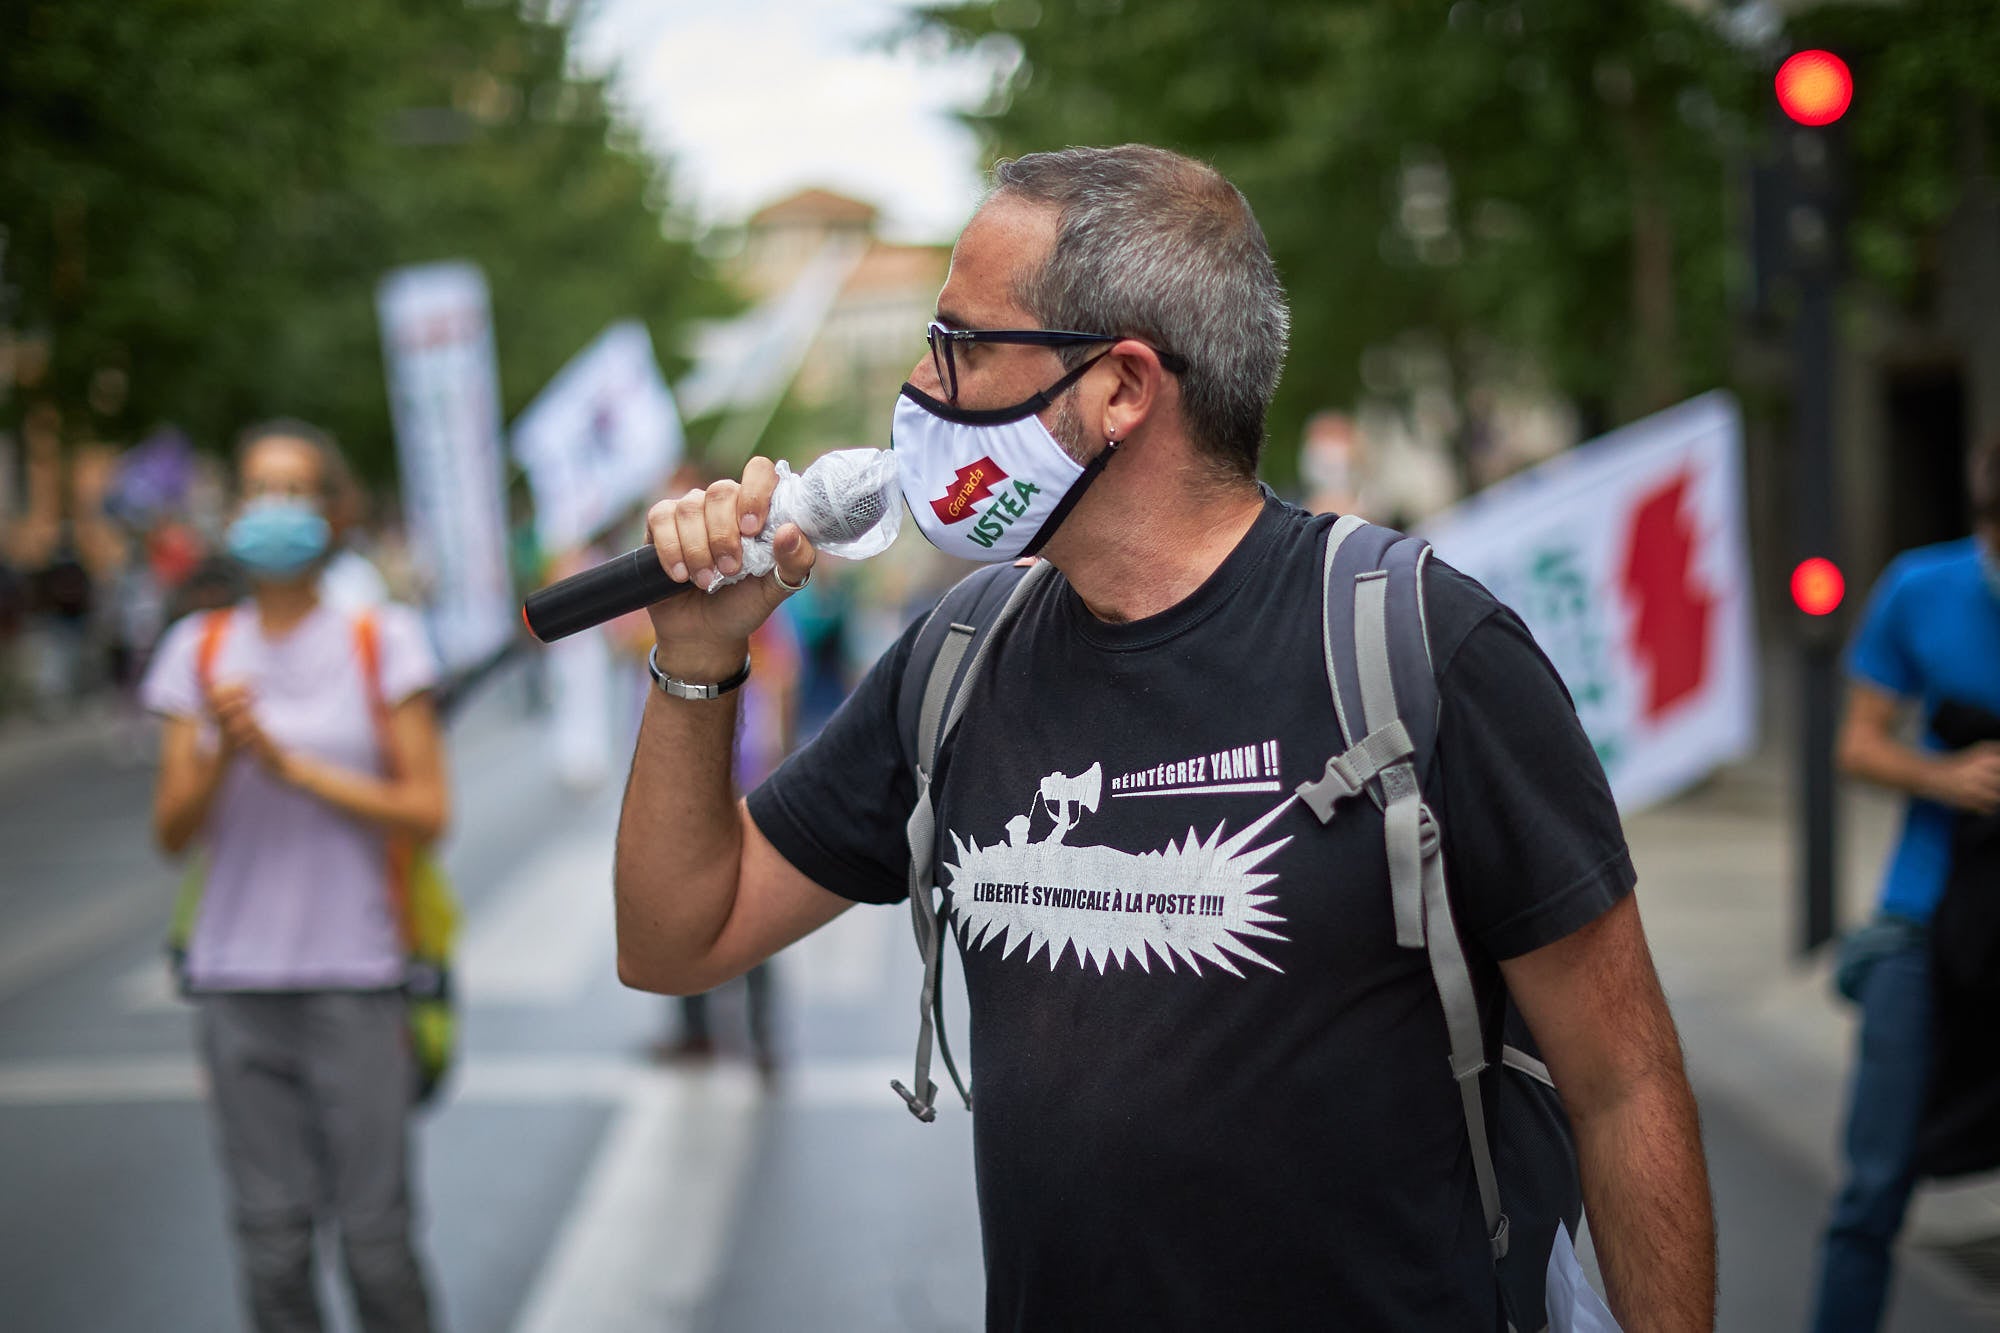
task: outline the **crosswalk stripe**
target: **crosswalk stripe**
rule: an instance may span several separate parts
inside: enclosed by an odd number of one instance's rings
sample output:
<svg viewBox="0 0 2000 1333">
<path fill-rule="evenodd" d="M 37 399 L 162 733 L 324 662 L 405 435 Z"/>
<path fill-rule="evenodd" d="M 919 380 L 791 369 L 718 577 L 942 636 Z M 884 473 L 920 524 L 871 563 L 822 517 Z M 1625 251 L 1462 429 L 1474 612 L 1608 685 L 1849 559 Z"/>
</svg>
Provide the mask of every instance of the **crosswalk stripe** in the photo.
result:
<svg viewBox="0 0 2000 1333">
<path fill-rule="evenodd" d="M 13 922 L 0 936 L 0 998 L 8 997 L 95 954 L 158 912 L 162 886 L 142 877 L 114 889 L 108 889 L 83 905 L 22 926 Z"/>
<path fill-rule="evenodd" d="M 579 1328 L 605 1333 L 675 1333 L 688 1327 L 721 1267 L 755 1136 L 754 1089 L 742 1080 L 703 1083 L 681 1080 L 652 1083 L 625 1103 L 604 1142 L 513 1327 L 515 1333 L 568 1333 Z"/>
<path fill-rule="evenodd" d="M 786 981 L 807 1002 L 856 1003 L 879 995 L 889 981 L 890 943 L 897 930 L 907 932 L 906 913 L 859 907 L 849 910 L 789 948 L 783 955 Z"/>
<path fill-rule="evenodd" d="M 473 1004 L 559 1004 L 577 1001 L 596 977 L 606 974 L 615 951 L 612 902 L 612 840 L 599 830 L 559 838 L 509 879 L 497 898 L 481 903 L 464 935 L 455 971 L 467 1002 Z"/>
<path fill-rule="evenodd" d="M 662 1068 L 616 1057 L 482 1057 L 467 1061 L 446 1094 L 446 1101 L 490 1105 L 584 1102 L 661 1101 L 665 1104 L 746 1108 L 765 1099 L 816 1109 L 898 1107 L 888 1080 L 909 1075 L 903 1059 L 887 1057 L 809 1062 L 785 1068 L 783 1081 L 767 1093 L 749 1068 L 730 1064 Z M 132 1057 L 128 1058 L 0 1061 L 0 1107 L 83 1105 L 197 1100 L 205 1096 L 205 1081 L 197 1061 L 186 1057 Z"/>
</svg>

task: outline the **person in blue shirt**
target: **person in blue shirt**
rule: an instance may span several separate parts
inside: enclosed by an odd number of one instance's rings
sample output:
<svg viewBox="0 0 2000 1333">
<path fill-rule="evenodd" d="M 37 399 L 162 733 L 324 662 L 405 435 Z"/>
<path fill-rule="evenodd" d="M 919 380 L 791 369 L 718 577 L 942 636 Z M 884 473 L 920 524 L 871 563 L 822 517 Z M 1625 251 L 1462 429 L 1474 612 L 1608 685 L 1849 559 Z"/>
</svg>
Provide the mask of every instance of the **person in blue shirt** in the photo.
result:
<svg viewBox="0 0 2000 1333">
<path fill-rule="evenodd" d="M 1875 588 L 1848 656 L 1849 694 L 1836 754 L 1842 772 L 1909 795 L 1902 831 L 1888 862 L 1876 924 L 1868 928 L 1871 962 L 1860 976 L 1857 994 L 1862 1013 L 1845 1143 L 1848 1172 L 1824 1236 L 1813 1333 L 1870 1333 L 1881 1321 L 1892 1272 L 1892 1251 L 1915 1183 L 1913 1160 L 1931 1063 L 1932 998 L 1927 927 L 1948 879 L 1954 824 L 1962 813 L 1987 814 L 2000 808 L 2000 744 L 1984 743 L 1946 753 L 1928 723 L 1940 703 L 1953 702 L 2000 713 L 2000 437 L 1977 453 L 1970 473 L 1976 532 L 1972 537 L 1906 552 L 1893 561 Z M 1903 721 L 1914 707 L 1925 721 L 1917 744 L 1903 740 Z"/>
</svg>

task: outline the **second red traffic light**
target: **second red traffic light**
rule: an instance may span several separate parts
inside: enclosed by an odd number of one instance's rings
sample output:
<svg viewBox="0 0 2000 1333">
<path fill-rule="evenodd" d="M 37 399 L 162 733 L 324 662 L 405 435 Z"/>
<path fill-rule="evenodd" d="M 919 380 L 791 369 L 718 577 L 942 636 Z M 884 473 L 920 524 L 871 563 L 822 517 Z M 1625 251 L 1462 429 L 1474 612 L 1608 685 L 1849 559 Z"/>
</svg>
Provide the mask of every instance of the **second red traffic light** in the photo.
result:
<svg viewBox="0 0 2000 1333">
<path fill-rule="evenodd" d="M 1825 616 L 1837 609 L 1844 598 L 1845 587 L 1844 576 L 1836 564 L 1826 558 L 1814 557 L 1804 561 L 1795 568 L 1791 580 L 1791 590 L 1794 602 L 1800 610 L 1811 616 Z"/>
</svg>

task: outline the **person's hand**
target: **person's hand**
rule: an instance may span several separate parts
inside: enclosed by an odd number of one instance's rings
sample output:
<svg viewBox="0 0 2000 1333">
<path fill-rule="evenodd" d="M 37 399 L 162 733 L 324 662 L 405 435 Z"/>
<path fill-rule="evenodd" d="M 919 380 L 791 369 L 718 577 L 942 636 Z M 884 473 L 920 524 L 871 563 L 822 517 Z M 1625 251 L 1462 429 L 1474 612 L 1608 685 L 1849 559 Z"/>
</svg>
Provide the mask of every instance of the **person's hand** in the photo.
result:
<svg viewBox="0 0 2000 1333">
<path fill-rule="evenodd" d="M 283 778 L 286 772 L 286 757 L 255 719 L 252 694 L 247 686 L 236 681 L 212 686 L 208 693 L 208 704 L 222 738 L 224 754 L 247 753 L 274 775 Z"/>
<path fill-rule="evenodd" d="M 813 548 L 795 524 L 785 524 L 773 537 L 776 574 L 742 581 L 709 595 L 705 590 L 675 597 L 650 608 L 662 669 L 675 676 L 701 683 L 726 678 L 741 666 L 749 636 L 790 594 L 777 580 L 796 586 L 804 584 L 817 558 Z M 723 480 L 654 505 L 647 516 L 648 534 L 663 567 L 676 582 L 692 582 L 699 591 L 742 569 L 742 538 L 762 532 L 777 479 L 774 463 L 759 456 L 748 462 L 741 482 Z"/>
<path fill-rule="evenodd" d="M 2000 742 L 1982 742 L 1938 758 L 1930 794 L 1933 799 L 1955 809 L 1983 816 L 2000 810 Z"/>
</svg>

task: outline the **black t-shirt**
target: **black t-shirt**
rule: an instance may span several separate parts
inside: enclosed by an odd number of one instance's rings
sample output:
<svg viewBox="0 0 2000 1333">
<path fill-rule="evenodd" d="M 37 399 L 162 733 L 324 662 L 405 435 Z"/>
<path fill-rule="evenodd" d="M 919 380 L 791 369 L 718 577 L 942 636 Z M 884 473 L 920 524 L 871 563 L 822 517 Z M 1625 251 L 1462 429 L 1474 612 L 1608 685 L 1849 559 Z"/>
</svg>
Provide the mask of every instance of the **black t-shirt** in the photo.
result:
<svg viewBox="0 0 2000 1333">
<path fill-rule="evenodd" d="M 1291 794 L 1342 747 L 1321 651 L 1321 520 L 1271 498 L 1247 537 L 1193 595 L 1137 623 L 1100 623 L 1059 576 L 1037 588 L 976 679 L 938 777 L 939 879 L 947 888 L 969 990 L 976 1160 L 992 1329 L 1495 1328 L 1495 1290 L 1443 1020 L 1424 952 L 1396 947 L 1380 813 L 1353 801 L 1324 826 Z M 1427 797 L 1440 817 L 1457 917 L 1490 995 L 1494 962 L 1553 942 L 1608 910 L 1635 881 L 1609 788 L 1561 683 L 1518 619 L 1470 579 L 1433 561 L 1425 590 L 1441 717 Z M 894 719 L 914 628 L 875 667 L 822 733 L 749 797 L 752 817 L 785 858 L 820 885 L 861 902 L 891 903 L 906 896 L 905 824 L 915 783 Z"/>
</svg>

